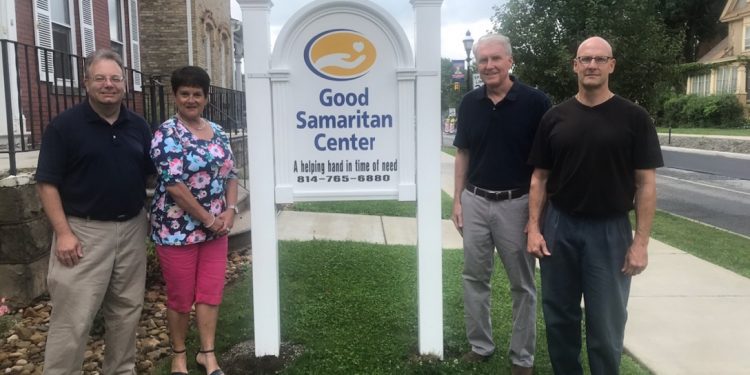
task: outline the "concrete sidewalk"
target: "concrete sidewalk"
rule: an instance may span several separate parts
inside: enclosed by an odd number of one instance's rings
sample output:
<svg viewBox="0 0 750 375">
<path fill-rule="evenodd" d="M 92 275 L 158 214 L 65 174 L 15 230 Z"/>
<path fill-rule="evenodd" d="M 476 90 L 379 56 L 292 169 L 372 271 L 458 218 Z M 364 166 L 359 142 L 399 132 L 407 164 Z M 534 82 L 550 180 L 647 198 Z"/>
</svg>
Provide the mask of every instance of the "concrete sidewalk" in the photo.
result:
<svg viewBox="0 0 750 375">
<path fill-rule="evenodd" d="M 649 267 L 643 274 L 633 279 L 629 305 L 629 317 L 626 330 L 625 348 L 629 353 L 657 375 L 750 374 L 750 288 L 750 280 L 653 239 L 649 247 Z M 279 216 L 279 239 L 304 240 L 319 239 L 360 241 L 384 244 L 416 244 L 416 224 L 415 219 L 354 215 L 325 214 L 284 211 Z M 442 190 L 453 196 L 453 157 L 442 154 Z M 461 249 L 461 238 L 449 220 L 443 220 L 443 248 Z"/>
</svg>

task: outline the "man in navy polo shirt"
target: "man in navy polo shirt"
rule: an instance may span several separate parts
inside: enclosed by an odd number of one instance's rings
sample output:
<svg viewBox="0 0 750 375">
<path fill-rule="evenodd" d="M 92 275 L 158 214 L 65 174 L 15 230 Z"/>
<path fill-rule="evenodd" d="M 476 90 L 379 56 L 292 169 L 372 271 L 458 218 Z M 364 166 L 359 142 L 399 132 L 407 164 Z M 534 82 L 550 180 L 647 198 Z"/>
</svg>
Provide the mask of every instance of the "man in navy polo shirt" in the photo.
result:
<svg viewBox="0 0 750 375">
<path fill-rule="evenodd" d="M 458 149 L 455 161 L 455 187 L 452 220 L 463 236 L 464 248 L 463 284 L 466 332 L 472 350 L 463 356 L 464 361 L 477 362 L 488 360 L 495 350 L 490 315 L 490 281 L 494 266 L 494 252 L 498 253 L 511 284 L 513 325 L 509 350 L 512 374 L 531 374 L 535 351 L 536 317 L 535 260 L 526 250 L 526 236 L 524 231 L 528 218 L 528 193 L 532 168 L 526 164 L 539 120 L 551 105 L 545 94 L 520 82 L 508 73 L 513 64 L 511 44 L 506 36 L 490 33 L 479 39 L 473 49 L 483 86 L 466 94 L 459 107 L 457 129 L 454 144 Z"/>
<path fill-rule="evenodd" d="M 80 372 L 89 331 L 96 313 L 102 307 L 105 324 L 105 355 L 102 370 L 103 374 L 135 374 L 136 330 L 141 313 L 145 285 L 147 220 L 144 208 L 146 178 L 155 172 L 149 157 L 151 133 L 145 120 L 121 105 L 126 86 L 122 58 L 111 50 L 98 50 L 88 57 L 85 66 L 85 82 L 87 100 L 63 112 L 50 122 L 44 134 L 36 173 L 37 189 L 45 211 L 54 230 L 47 282 L 53 307 L 45 352 L 44 374 L 70 374 Z"/>
</svg>

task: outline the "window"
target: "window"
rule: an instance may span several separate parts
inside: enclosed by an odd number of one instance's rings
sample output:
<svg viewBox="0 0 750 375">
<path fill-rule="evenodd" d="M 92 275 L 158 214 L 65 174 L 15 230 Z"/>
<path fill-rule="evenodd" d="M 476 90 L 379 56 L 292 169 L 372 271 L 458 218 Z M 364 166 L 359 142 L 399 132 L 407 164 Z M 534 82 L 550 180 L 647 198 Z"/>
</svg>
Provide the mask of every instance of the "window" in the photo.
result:
<svg viewBox="0 0 750 375">
<path fill-rule="evenodd" d="M 746 51 L 750 50 L 750 25 L 746 24 L 744 27 L 744 36 L 743 47 L 743 51 Z"/>
<path fill-rule="evenodd" d="M 74 0 L 34 0 L 36 46 L 40 47 L 38 55 L 39 75 L 39 80 L 54 82 L 59 85 L 74 85 L 77 80 L 78 65 L 82 65 L 76 42 L 76 22 L 80 21 L 81 49 L 80 53 L 84 56 L 94 51 L 95 47 L 92 0 L 78 0 L 80 12 L 80 19 L 74 18 Z"/>
<path fill-rule="evenodd" d="M 734 94 L 736 91 L 737 71 L 737 67 L 733 66 L 720 66 L 717 70 L 716 94 Z"/>
<path fill-rule="evenodd" d="M 228 39 L 226 34 L 222 34 L 221 48 L 220 55 L 220 69 L 221 87 L 228 88 L 227 81 L 227 61 Z"/>
<path fill-rule="evenodd" d="M 73 80 L 73 65 L 75 61 L 71 59 L 69 55 L 73 53 L 73 46 L 72 31 L 70 11 L 70 5 L 68 0 L 52 0 L 50 4 L 50 8 L 52 27 L 52 47 L 55 51 L 54 56 L 54 79 L 64 79 Z"/>
<path fill-rule="evenodd" d="M 109 22 L 109 27 L 110 43 L 111 49 L 118 53 L 125 60 L 124 22 L 122 2 L 121 0 L 108 0 Z"/>
<path fill-rule="evenodd" d="M 691 94 L 695 94 L 700 96 L 704 96 L 709 95 L 710 85 L 709 86 L 710 78 L 710 73 L 705 74 L 698 76 L 694 76 L 692 80 L 691 89 Z"/>
<path fill-rule="evenodd" d="M 210 25 L 206 25 L 205 30 L 204 40 L 206 64 L 205 68 L 209 75 L 209 76 L 213 76 L 212 71 L 212 37 L 211 39 L 213 29 Z"/>
</svg>

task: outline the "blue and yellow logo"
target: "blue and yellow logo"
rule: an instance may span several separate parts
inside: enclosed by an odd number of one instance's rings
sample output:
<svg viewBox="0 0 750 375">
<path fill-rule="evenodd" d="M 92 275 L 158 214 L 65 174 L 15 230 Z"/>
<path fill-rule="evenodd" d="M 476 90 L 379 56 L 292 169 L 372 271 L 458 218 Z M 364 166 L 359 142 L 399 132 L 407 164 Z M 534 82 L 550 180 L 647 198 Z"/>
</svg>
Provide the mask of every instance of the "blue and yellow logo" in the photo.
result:
<svg viewBox="0 0 750 375">
<path fill-rule="evenodd" d="M 375 62 L 377 54 L 373 44 L 361 34 L 353 30 L 343 29 L 333 29 L 322 32 L 311 39 L 305 47 L 304 54 L 305 63 L 312 72 L 321 77 L 329 80 L 340 81 L 352 80 L 367 74 Z"/>
</svg>

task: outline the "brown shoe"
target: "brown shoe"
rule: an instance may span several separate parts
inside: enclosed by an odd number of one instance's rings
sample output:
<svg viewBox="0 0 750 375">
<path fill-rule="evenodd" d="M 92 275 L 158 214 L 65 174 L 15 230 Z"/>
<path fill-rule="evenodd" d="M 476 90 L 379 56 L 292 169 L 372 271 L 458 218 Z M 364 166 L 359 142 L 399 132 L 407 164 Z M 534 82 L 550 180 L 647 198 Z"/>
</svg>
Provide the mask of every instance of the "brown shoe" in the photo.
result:
<svg viewBox="0 0 750 375">
<path fill-rule="evenodd" d="M 469 351 L 461 357 L 462 362 L 473 363 L 479 363 L 488 361 L 490 358 L 490 356 L 487 356 L 481 355 L 473 351 Z"/>
<path fill-rule="evenodd" d="M 533 373 L 533 368 L 531 367 L 524 367 L 513 364 L 511 367 L 511 374 L 514 375 L 532 375 Z"/>
</svg>

